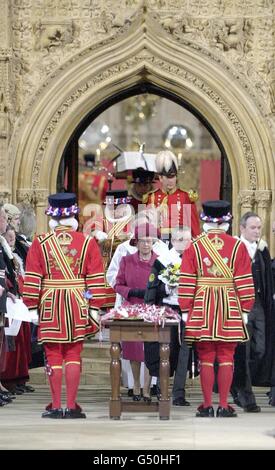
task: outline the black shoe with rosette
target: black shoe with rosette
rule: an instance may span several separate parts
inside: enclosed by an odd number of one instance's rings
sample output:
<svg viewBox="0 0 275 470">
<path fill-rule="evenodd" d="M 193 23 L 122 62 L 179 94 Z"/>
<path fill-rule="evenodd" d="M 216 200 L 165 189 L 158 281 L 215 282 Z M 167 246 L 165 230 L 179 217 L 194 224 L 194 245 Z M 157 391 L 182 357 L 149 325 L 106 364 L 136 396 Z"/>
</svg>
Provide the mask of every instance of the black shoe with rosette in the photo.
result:
<svg viewBox="0 0 275 470">
<path fill-rule="evenodd" d="M 63 409 L 61 408 L 52 408 L 42 413 L 41 417 L 43 418 L 58 419 L 63 419 Z"/>
<path fill-rule="evenodd" d="M 228 418 L 233 417 L 237 417 L 237 413 L 235 412 L 234 408 L 229 405 L 228 406 L 227 408 L 226 408 L 219 406 L 217 410 L 216 416 L 219 417 L 223 417 Z"/>
<path fill-rule="evenodd" d="M 4 393 L 0 393 L 0 398 L 3 402 L 10 403 L 12 402 L 12 399 L 10 398 L 8 394 Z"/>
<path fill-rule="evenodd" d="M 73 409 L 66 408 L 64 414 L 64 419 L 77 419 L 86 418 L 86 414 L 81 411 L 81 408 L 77 408 Z"/>
<path fill-rule="evenodd" d="M 199 405 L 198 411 L 196 413 L 196 417 L 214 417 L 214 410 L 212 406 L 207 407 L 203 407 L 203 405 L 201 405 L 200 407 Z"/>
</svg>

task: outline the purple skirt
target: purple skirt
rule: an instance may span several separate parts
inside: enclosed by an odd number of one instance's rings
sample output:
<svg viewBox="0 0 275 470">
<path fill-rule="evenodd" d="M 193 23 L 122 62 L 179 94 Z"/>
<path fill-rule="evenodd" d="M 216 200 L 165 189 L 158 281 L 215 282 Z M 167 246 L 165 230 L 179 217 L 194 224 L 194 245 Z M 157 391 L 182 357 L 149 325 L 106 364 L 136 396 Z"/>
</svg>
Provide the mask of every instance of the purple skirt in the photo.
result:
<svg viewBox="0 0 275 470">
<path fill-rule="evenodd" d="M 123 359 L 131 360 L 140 362 L 144 362 L 144 343 L 142 342 L 133 342 L 123 341 L 122 344 L 122 355 Z"/>
</svg>

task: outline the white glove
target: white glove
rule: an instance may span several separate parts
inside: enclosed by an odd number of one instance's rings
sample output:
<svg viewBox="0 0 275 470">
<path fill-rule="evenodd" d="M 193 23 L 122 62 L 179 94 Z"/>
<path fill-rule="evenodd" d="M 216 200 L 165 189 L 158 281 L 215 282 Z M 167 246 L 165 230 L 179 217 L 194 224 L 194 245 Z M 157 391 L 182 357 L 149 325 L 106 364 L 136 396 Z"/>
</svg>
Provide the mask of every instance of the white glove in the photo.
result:
<svg viewBox="0 0 275 470">
<path fill-rule="evenodd" d="M 94 320 L 98 325 L 99 323 L 100 317 L 99 310 L 94 309 L 90 308 L 89 311 L 89 317 Z"/>
<path fill-rule="evenodd" d="M 32 309 L 34 310 L 30 310 L 30 311 L 32 318 L 31 322 L 35 325 L 38 325 L 39 323 L 39 319 L 38 310 L 36 309 Z"/>
<path fill-rule="evenodd" d="M 107 233 L 104 232 L 99 230 L 95 230 L 93 233 L 93 235 L 99 242 L 102 241 L 106 240 L 108 237 Z"/>
<path fill-rule="evenodd" d="M 246 313 L 242 313 L 243 321 L 245 325 L 248 323 L 248 314 Z"/>
<path fill-rule="evenodd" d="M 187 321 L 188 315 L 187 313 L 183 313 L 182 315 L 182 319 L 185 323 Z"/>
<path fill-rule="evenodd" d="M 171 289 L 166 283 L 165 286 L 165 291 L 167 295 L 170 295 L 171 293 Z"/>
<path fill-rule="evenodd" d="M 169 284 L 165 284 L 165 291 L 167 295 L 175 295 L 177 292 L 177 288 L 176 286 L 172 286 L 174 287 L 167 285 Z"/>
</svg>

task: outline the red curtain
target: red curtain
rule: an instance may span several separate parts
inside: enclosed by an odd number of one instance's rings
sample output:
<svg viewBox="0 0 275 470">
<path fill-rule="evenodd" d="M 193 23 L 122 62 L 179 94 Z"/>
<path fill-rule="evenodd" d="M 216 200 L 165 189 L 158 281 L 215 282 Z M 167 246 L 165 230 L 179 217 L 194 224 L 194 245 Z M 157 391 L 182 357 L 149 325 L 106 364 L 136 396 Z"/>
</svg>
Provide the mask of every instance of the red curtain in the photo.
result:
<svg viewBox="0 0 275 470">
<path fill-rule="evenodd" d="M 220 199 L 220 194 L 221 172 L 221 164 L 220 160 L 202 160 L 200 164 L 200 185 L 199 198 L 201 202 L 208 200 L 216 200 Z"/>
</svg>

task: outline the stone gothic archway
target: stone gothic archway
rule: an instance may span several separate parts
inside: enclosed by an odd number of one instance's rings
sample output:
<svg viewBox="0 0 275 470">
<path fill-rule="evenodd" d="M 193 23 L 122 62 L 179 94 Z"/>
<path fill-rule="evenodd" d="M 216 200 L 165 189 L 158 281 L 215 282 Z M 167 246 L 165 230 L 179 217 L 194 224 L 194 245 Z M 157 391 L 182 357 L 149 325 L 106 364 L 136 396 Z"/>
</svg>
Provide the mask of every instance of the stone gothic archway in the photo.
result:
<svg viewBox="0 0 275 470">
<path fill-rule="evenodd" d="M 14 163 L 12 187 L 14 188 L 13 199 L 16 202 L 27 200 L 35 204 L 38 218 L 38 231 L 45 229 L 44 211 L 47 196 L 50 192 L 54 192 L 59 164 L 66 145 L 74 131 L 83 119 L 103 101 L 108 100 L 117 93 L 141 82 L 151 83 L 178 96 L 203 115 L 219 138 L 224 148 L 231 168 L 233 188 L 234 231 L 236 231 L 240 213 L 255 208 L 267 223 L 267 239 L 270 234 L 270 218 L 274 188 L 275 164 L 272 155 L 269 131 L 262 118 L 261 111 L 242 83 L 235 79 L 229 66 L 212 56 L 197 45 L 173 40 L 146 12 L 141 12 L 131 26 L 120 34 L 86 48 L 51 74 L 28 105 L 27 110 L 17 123 L 10 148 L 10 156 Z"/>
</svg>

